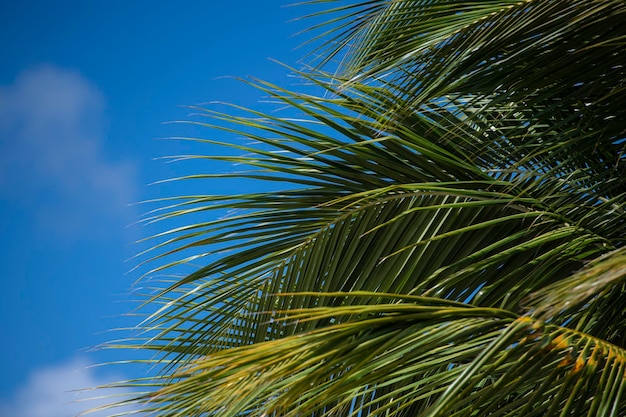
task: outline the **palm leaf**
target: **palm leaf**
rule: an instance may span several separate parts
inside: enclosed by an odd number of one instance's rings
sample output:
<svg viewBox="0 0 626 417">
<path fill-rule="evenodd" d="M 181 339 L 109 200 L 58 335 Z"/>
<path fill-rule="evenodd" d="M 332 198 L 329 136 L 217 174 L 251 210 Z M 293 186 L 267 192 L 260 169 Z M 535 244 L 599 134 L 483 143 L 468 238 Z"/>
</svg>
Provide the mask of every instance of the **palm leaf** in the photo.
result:
<svg viewBox="0 0 626 417">
<path fill-rule="evenodd" d="M 626 295 L 623 272 L 626 210 L 622 106 L 621 25 L 623 2 L 421 2 L 372 0 L 334 10 L 347 14 L 337 39 L 342 47 L 354 43 L 338 76 L 319 72 L 297 73 L 321 93 L 317 95 L 295 92 L 256 79 L 248 82 L 290 113 L 286 116 L 233 106 L 231 113 L 196 108 L 203 118 L 194 123 L 253 143 L 190 138 L 206 153 L 178 156 L 174 159 L 233 163 L 246 167 L 238 173 L 190 175 L 177 180 L 203 184 L 231 178 L 262 182 L 257 192 L 226 195 L 190 195 L 163 199 L 146 221 L 173 225 L 153 238 L 154 248 L 141 255 L 153 268 L 147 275 L 184 273 L 162 283 L 147 304 L 157 306 L 143 324 L 144 335 L 117 347 L 142 348 L 158 352 L 159 377 L 136 383 L 149 391 L 133 400 L 161 416 L 240 415 L 343 415 L 496 416 L 626 415 L 622 396 L 626 387 L 624 308 Z M 571 74 L 556 70 L 555 63 L 581 69 Z"/>
<path fill-rule="evenodd" d="M 391 303 L 384 303 L 385 298 L 393 302 L 394 294 L 354 292 L 321 294 L 316 292 L 295 294 L 296 297 L 378 299 L 378 303 L 354 304 L 332 307 L 325 306 L 268 313 L 282 315 L 272 325 L 332 319 L 336 323 L 300 334 L 225 350 L 192 361 L 172 376 L 173 380 L 145 398 L 165 416 L 218 414 L 226 416 L 245 414 L 297 416 L 301 415 L 366 414 L 450 416 L 490 415 L 554 415 L 575 410 L 577 414 L 610 415 L 623 413 L 626 406 L 619 400 L 626 390 L 622 377 L 626 366 L 626 351 L 596 338 L 565 328 L 517 316 L 506 310 L 462 305 L 437 298 L 404 297 Z"/>
</svg>

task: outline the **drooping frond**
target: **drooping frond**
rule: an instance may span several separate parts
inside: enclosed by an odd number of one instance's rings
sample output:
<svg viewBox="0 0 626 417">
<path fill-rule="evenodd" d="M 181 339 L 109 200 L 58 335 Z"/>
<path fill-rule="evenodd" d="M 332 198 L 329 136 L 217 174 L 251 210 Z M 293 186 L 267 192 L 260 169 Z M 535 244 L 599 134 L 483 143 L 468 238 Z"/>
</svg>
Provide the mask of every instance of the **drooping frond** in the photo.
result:
<svg viewBox="0 0 626 417">
<path fill-rule="evenodd" d="M 624 223 L 624 213 L 613 206 L 623 204 L 624 195 L 617 195 L 606 205 L 590 199 L 589 189 L 607 186 L 576 165 L 560 165 L 564 177 L 551 178 L 544 170 L 521 169 L 511 172 L 487 169 L 487 165 L 453 144 L 462 135 L 469 142 L 481 128 L 441 106 L 438 119 L 435 108 L 381 120 L 379 109 L 388 105 L 382 87 L 361 86 L 352 93 L 334 90 L 331 98 L 314 98 L 260 83 L 257 87 L 305 114 L 299 121 L 251 112 L 250 116 L 233 117 L 208 111 L 207 116 L 232 122 L 225 128 L 259 142 L 258 146 L 222 144 L 246 156 L 196 156 L 192 158 L 228 160 L 255 168 L 237 175 L 243 178 L 292 183 L 287 189 L 238 195 L 182 197 L 156 218 L 163 221 L 226 208 L 239 210 L 232 216 L 173 229 L 159 237 L 172 236 L 164 245 L 170 250 L 157 257 L 178 255 L 180 260 L 156 269 L 162 270 L 230 251 L 176 282 L 159 297 L 164 306 L 145 325 L 152 336 L 144 347 L 164 353 L 171 373 L 155 385 L 165 385 L 150 404 L 162 404 L 164 415 L 197 415 L 230 402 L 215 391 L 233 392 L 230 382 L 202 385 L 185 369 L 199 362 L 218 372 L 217 357 L 236 365 L 235 356 L 253 366 L 251 352 L 270 346 L 287 350 L 294 339 L 301 343 L 343 324 L 344 310 L 355 304 L 371 305 L 374 317 L 383 294 L 424 296 L 482 308 L 507 310 L 511 321 L 526 311 L 521 301 L 568 278 L 587 261 L 624 245 L 614 227 Z M 270 397 L 283 405 L 292 399 L 273 383 L 260 383 L 255 372 L 247 379 L 251 391 L 230 411 L 265 414 Z M 376 397 L 389 393 L 368 383 L 353 392 L 367 397 L 367 407 L 383 407 Z M 446 385 L 462 374 L 452 360 L 440 366 L 442 381 L 432 383 Z M 198 408 L 182 406 L 173 399 L 182 394 L 179 389 L 188 390 Z M 486 142 L 480 158 L 487 161 L 502 150 Z M 425 412 L 443 390 L 438 387 L 418 408 Z M 286 385 L 311 375 L 283 373 Z M 602 338 L 599 322 L 591 319 L 588 332 Z M 340 309 L 328 317 L 315 316 L 315 308 Z M 554 316 L 551 327 L 572 319 L 571 313 Z M 511 395 L 529 395 L 531 384 L 511 390 Z M 450 333 L 440 320 L 427 331 Z M 549 159 L 539 147 L 530 160 Z M 350 409 L 354 397 L 342 397 L 338 402 Z M 308 320 L 293 319 L 300 311 L 313 314 Z M 261 401 L 255 384 L 269 396 Z M 601 313 L 589 307 L 587 314 L 596 318 Z M 624 293 L 618 291 L 618 301 L 624 303 Z M 332 401 L 321 408 L 335 409 Z M 509 343 L 521 343 L 526 334 Z M 275 358 L 287 357 L 282 349 Z M 323 373 L 324 378 L 335 378 L 332 373 Z M 415 352 L 427 356 L 429 349 Z M 506 404 L 510 397 L 496 399 Z M 410 327 L 411 337 L 420 339 Z"/>
<path fill-rule="evenodd" d="M 437 298 L 405 297 L 395 298 L 393 294 L 355 292 L 322 294 L 316 293 L 299 293 L 296 297 L 314 297 L 320 300 L 320 307 L 271 312 L 280 316 L 271 326 L 290 326 L 295 322 L 314 322 L 331 321 L 328 325 L 295 335 L 220 351 L 191 361 L 162 383 L 162 387 L 144 398 L 163 416 L 217 415 L 224 416 L 252 415 L 285 416 L 318 415 L 470 416 L 477 415 L 560 415 L 564 412 L 579 415 L 623 415 L 626 405 L 621 399 L 625 392 L 626 351 L 597 338 L 565 328 L 517 316 L 505 310 L 462 305 Z M 332 307 L 324 306 L 330 297 L 349 297 L 358 301 L 345 305 Z M 378 303 L 359 304 L 362 299 L 378 300 Z"/>
<path fill-rule="evenodd" d="M 213 180 L 243 179 L 261 184 L 254 192 L 215 195 L 198 194 L 162 199 L 164 206 L 146 221 L 174 224 L 156 237 L 153 249 L 142 255 L 154 269 L 148 274 L 173 273 L 194 263 L 192 271 L 165 283 L 150 302 L 159 307 L 144 323 L 145 339 L 125 345 L 156 351 L 160 377 L 136 383 L 149 390 L 136 401 L 160 416 L 349 416 L 531 416 L 626 415 L 625 290 L 626 193 L 623 46 L 624 2 L 486 1 L 482 2 L 374 0 L 338 9 L 347 14 L 339 45 L 352 44 L 340 76 L 319 72 L 298 74 L 323 92 L 318 95 L 304 94 L 256 80 L 249 83 L 289 112 L 266 113 L 234 106 L 232 114 L 198 108 L 204 118 L 195 122 L 210 131 L 247 138 L 245 142 L 216 139 L 193 139 L 204 153 L 175 157 L 204 163 L 229 162 L 246 168 L 227 174 L 197 174 L 178 179 L 202 185 Z"/>
</svg>

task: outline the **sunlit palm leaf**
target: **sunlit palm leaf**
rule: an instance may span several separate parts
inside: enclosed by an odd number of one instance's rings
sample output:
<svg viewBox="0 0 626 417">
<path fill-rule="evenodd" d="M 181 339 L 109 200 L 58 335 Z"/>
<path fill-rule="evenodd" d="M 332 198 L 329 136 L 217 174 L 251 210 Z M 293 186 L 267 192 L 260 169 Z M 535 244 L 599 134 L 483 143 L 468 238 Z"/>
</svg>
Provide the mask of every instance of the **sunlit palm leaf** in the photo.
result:
<svg viewBox="0 0 626 417">
<path fill-rule="evenodd" d="M 357 41 L 345 68 L 350 79 L 321 73 L 298 74 L 323 92 L 316 96 L 294 92 L 260 81 L 249 82 L 291 112 L 285 117 L 232 106 L 234 115 L 198 108 L 206 118 L 197 124 L 247 138 L 250 143 L 194 139 L 207 153 L 174 158 L 228 162 L 247 167 L 239 173 L 190 175 L 179 180 L 200 181 L 239 178 L 263 182 L 257 192 L 228 195 L 192 195 L 166 199 L 146 222 L 176 222 L 172 229 L 157 235 L 154 248 L 143 255 L 154 268 L 148 275 L 176 272 L 195 263 L 193 270 L 163 283 L 151 302 L 159 308 L 143 323 L 144 341 L 125 345 L 158 351 L 162 366 L 160 378 L 138 384 L 152 389 L 136 400 L 162 416 L 239 415 L 360 415 L 476 416 L 626 415 L 623 397 L 626 386 L 623 256 L 626 195 L 623 107 L 615 105 L 623 99 L 622 47 L 615 16 L 623 16 L 623 2 L 444 2 L 372 1 L 341 10 L 361 16 L 340 42 Z M 550 54 L 580 70 L 575 76 L 582 86 L 555 69 Z M 591 44 L 580 39 L 589 31 L 598 33 Z M 600 59 L 602 70 L 589 63 Z M 226 210 L 236 211 L 213 221 Z"/>
<path fill-rule="evenodd" d="M 275 312 L 282 317 L 273 322 L 274 327 L 296 321 L 320 321 L 331 319 L 335 324 L 289 337 L 230 349 L 193 361 L 174 375 L 175 380 L 146 398 L 166 416 L 214 414 L 232 416 L 244 413 L 290 416 L 307 415 L 359 414 L 471 416 L 479 412 L 483 415 L 554 415 L 555 410 L 576 410 L 577 414 L 607 415 L 623 413 L 626 406 L 620 399 L 624 392 L 623 374 L 626 367 L 626 351 L 603 341 L 568 329 L 517 316 L 505 310 L 481 308 L 449 302 L 437 298 L 403 297 L 402 302 L 326 307 Z M 355 292 L 351 293 L 330 293 L 325 296 L 393 301 L 393 294 Z M 310 296 L 321 298 L 319 293 L 298 294 Z"/>
</svg>

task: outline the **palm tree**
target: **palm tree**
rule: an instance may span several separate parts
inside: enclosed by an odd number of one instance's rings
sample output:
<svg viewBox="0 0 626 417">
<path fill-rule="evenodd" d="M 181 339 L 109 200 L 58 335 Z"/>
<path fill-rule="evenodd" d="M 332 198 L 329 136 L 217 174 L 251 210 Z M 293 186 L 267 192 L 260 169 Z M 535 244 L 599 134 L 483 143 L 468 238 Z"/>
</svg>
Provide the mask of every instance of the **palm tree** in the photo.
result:
<svg viewBox="0 0 626 417">
<path fill-rule="evenodd" d="M 207 161 L 226 161 L 249 166 L 250 170 L 224 175 L 195 175 L 188 178 L 219 182 L 231 177 L 262 182 L 257 192 L 228 195 L 191 195 L 172 198 L 148 221 L 187 220 L 187 225 L 160 233 L 150 275 L 193 265 L 190 272 L 167 283 L 150 302 L 161 306 L 144 323 L 146 339 L 121 345 L 157 351 L 160 376 L 135 383 L 147 389 L 133 401 L 159 416 L 626 416 L 626 25 L 626 4 L 622 1 L 440 1 L 370 0 L 330 9 L 317 69 L 297 72 L 322 93 L 315 95 L 291 91 L 257 80 L 250 83 L 289 109 L 289 117 L 233 107 L 233 113 L 201 110 L 209 118 L 198 123 L 249 138 L 254 144 L 198 142 L 231 150 L 229 154 L 186 156 Z M 230 215 L 217 218 L 224 210 L 235 210 Z"/>
</svg>

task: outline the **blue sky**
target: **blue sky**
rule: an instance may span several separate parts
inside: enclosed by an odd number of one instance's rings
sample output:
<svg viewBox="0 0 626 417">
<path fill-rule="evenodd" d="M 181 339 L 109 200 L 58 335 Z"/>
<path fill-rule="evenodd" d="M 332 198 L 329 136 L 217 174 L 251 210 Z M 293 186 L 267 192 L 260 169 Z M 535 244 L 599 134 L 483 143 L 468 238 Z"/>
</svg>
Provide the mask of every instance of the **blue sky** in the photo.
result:
<svg viewBox="0 0 626 417">
<path fill-rule="evenodd" d="M 91 364 L 122 358 L 125 352 L 89 351 L 91 347 L 115 337 L 108 329 L 136 325 L 136 318 L 122 316 L 134 307 L 129 289 L 140 273 L 129 272 L 135 261 L 124 261 L 143 248 L 133 242 L 156 231 L 133 225 L 145 207 L 128 204 L 174 193 L 178 185 L 146 186 L 154 181 L 179 175 L 187 168 L 174 164 L 166 164 L 153 158 L 194 151 L 188 143 L 157 140 L 169 136 L 200 135 L 220 139 L 220 134 L 164 122 L 188 119 L 190 111 L 182 106 L 222 100 L 245 106 L 257 106 L 263 95 L 226 76 L 255 76 L 288 87 L 287 70 L 270 61 L 270 57 L 295 67 L 306 51 L 296 48 L 308 35 L 292 36 L 311 22 L 288 22 L 312 10 L 306 7 L 284 7 L 284 0 L 200 1 L 140 1 L 60 1 L 0 2 L 0 221 L 2 280 L 3 290 L 0 296 L 1 344 L 0 417 L 66 417 L 80 411 L 85 405 L 69 403 L 76 397 L 67 391 L 129 376 L 124 370 L 89 368 Z"/>
</svg>

